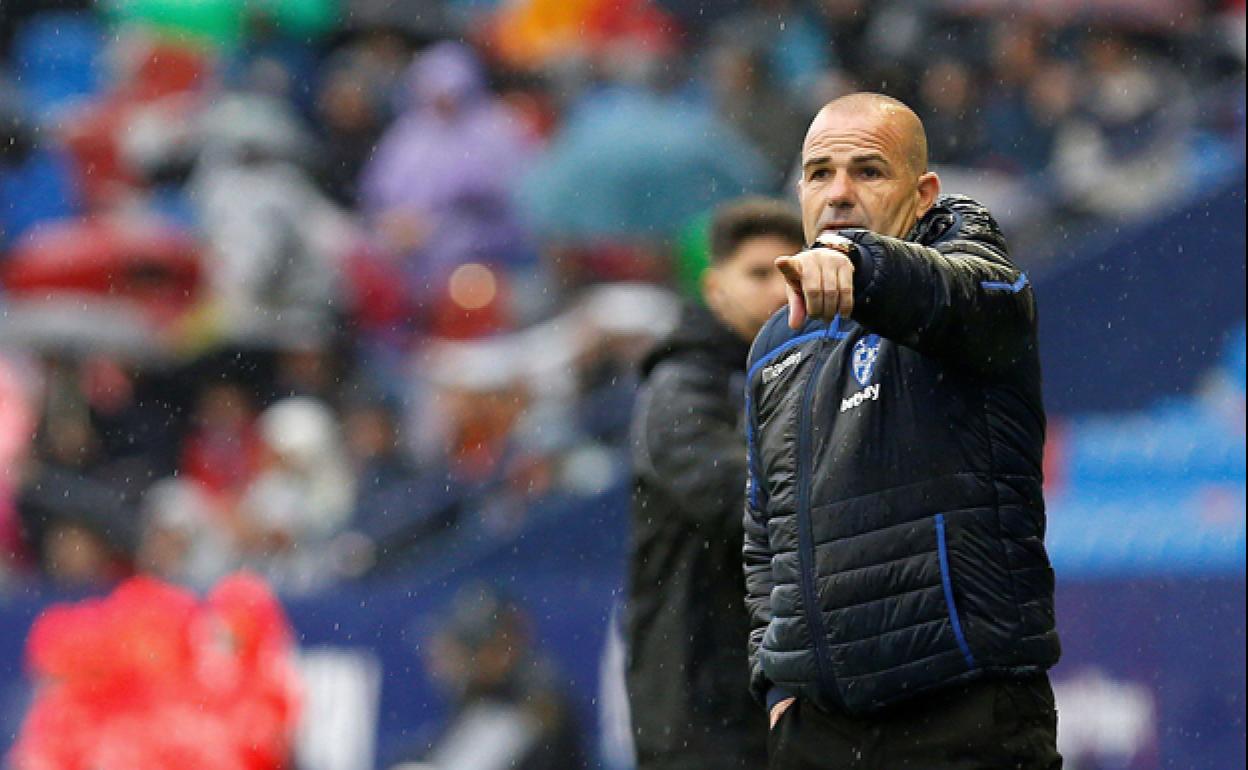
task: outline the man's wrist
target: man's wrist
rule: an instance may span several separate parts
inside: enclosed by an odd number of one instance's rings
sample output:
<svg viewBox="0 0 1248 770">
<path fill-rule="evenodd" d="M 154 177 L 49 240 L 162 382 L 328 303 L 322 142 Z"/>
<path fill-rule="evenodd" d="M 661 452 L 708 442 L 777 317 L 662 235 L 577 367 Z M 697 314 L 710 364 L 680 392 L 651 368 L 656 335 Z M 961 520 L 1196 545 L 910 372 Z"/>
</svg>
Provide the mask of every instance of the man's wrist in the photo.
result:
<svg viewBox="0 0 1248 770">
<path fill-rule="evenodd" d="M 774 686 L 767 691 L 765 700 L 767 711 L 770 714 L 777 704 L 788 699 L 796 696 L 784 687 Z"/>
<path fill-rule="evenodd" d="M 842 231 L 843 236 L 855 244 L 847 255 L 854 268 L 853 278 L 855 303 L 857 304 L 865 300 L 865 295 L 874 278 L 878 251 L 881 247 L 877 235 L 871 231 L 859 229 Z"/>
</svg>

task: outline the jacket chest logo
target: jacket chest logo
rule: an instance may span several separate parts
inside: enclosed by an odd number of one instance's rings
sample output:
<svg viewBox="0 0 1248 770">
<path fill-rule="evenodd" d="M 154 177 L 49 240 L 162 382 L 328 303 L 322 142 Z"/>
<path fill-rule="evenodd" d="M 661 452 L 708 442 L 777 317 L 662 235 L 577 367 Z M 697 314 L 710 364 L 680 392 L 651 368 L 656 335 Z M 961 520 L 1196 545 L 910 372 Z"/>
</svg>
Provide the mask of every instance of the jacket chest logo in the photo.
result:
<svg viewBox="0 0 1248 770">
<path fill-rule="evenodd" d="M 859 340 L 854 346 L 851 357 L 853 375 L 858 382 L 860 386 L 866 387 L 869 383 L 875 370 L 879 355 L 880 347 L 880 336 L 872 334 Z"/>
<path fill-rule="evenodd" d="M 865 402 L 878 400 L 881 392 L 880 384 L 869 384 L 874 374 L 879 357 L 880 337 L 873 334 L 858 340 L 851 353 L 851 369 L 854 377 L 862 389 L 850 396 L 842 399 L 839 412 L 843 413 L 860 406 Z"/>
</svg>

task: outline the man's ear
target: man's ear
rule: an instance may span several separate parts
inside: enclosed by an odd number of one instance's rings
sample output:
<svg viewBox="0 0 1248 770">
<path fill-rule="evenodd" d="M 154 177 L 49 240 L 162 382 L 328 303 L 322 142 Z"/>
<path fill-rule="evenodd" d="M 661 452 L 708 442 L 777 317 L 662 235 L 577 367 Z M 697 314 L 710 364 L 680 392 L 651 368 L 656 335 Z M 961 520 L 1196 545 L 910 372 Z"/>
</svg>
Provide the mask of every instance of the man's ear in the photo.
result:
<svg viewBox="0 0 1248 770">
<path fill-rule="evenodd" d="M 934 172 L 926 172 L 919 177 L 916 188 L 918 199 L 917 217 L 922 218 L 933 206 L 940 193 L 941 185 L 938 175 Z"/>
<path fill-rule="evenodd" d="M 714 298 L 720 290 L 720 277 L 719 272 L 713 264 L 703 269 L 699 282 L 702 298 L 705 304 L 709 306 L 713 304 Z"/>
</svg>

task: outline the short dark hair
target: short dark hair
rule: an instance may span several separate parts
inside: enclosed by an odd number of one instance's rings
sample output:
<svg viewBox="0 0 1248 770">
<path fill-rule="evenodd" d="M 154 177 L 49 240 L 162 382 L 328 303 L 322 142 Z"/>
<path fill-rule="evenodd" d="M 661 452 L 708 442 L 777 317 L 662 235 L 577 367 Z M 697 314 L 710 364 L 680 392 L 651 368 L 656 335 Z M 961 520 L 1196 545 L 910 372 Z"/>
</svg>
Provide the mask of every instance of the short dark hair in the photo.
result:
<svg viewBox="0 0 1248 770">
<path fill-rule="evenodd" d="M 709 240 L 709 256 L 712 264 L 718 264 L 731 257 L 746 239 L 761 236 L 775 236 L 791 241 L 800 248 L 805 244 L 802 223 L 794 207 L 780 200 L 761 197 L 748 197 L 733 201 L 719 208 L 712 218 Z"/>
</svg>

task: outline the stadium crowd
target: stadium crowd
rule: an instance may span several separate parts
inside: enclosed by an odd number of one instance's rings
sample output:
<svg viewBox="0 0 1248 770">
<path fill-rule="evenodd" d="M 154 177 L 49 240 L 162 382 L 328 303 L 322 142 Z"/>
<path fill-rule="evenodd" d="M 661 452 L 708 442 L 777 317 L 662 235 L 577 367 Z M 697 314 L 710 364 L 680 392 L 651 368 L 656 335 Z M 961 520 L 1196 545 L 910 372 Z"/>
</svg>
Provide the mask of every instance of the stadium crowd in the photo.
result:
<svg viewBox="0 0 1248 770">
<path fill-rule="evenodd" d="M 0 12 L 0 587 L 40 575 L 62 586 L 106 583 L 137 571 L 203 588 L 241 565 L 260 571 L 282 591 L 303 592 L 419 561 L 447 537 L 491 537 L 508 531 L 550 496 L 592 494 L 623 479 L 628 416 L 639 355 L 674 323 L 676 293 L 689 288 L 705 261 L 705 211 L 745 192 L 790 196 L 796 147 L 817 106 L 852 89 L 882 90 L 915 105 L 933 140 L 931 155 L 948 189 L 976 194 L 998 213 L 1024 263 L 1044 259 L 1046 240 L 1083 222 L 1137 216 L 1238 168 L 1244 149 L 1244 6 L 1242 2 L 1085 3 L 1074 17 L 1063 3 L 684 0 L 218 0 L 190 5 L 170 0 L 6 0 Z"/>
</svg>

